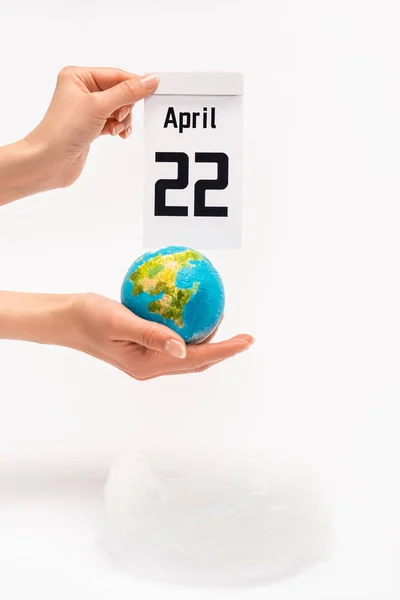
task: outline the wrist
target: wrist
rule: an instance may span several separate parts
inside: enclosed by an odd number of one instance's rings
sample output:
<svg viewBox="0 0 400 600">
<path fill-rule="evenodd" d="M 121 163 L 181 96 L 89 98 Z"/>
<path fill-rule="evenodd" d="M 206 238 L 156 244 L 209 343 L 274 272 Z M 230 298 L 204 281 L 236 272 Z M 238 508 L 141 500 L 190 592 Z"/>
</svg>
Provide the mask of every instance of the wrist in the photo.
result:
<svg viewBox="0 0 400 600">
<path fill-rule="evenodd" d="M 25 183 L 31 194 L 48 191 L 57 187 L 55 180 L 54 157 L 51 148 L 38 138 L 27 136 L 17 143 L 21 156 L 25 159 L 26 175 Z"/>
<path fill-rule="evenodd" d="M 0 148 L 0 205 L 8 203 L 21 198 L 39 193 L 53 188 L 52 180 L 50 170 L 48 166 L 48 151 L 44 146 L 36 142 L 32 142 L 24 138 L 24 139 L 4 147 Z"/>
<path fill-rule="evenodd" d="M 62 294 L 35 294 L 12 292 L 0 292 L 0 339 L 18 340 L 53 345 L 69 345 L 68 341 L 71 334 L 71 326 L 73 321 L 74 305 L 74 295 Z"/>
</svg>

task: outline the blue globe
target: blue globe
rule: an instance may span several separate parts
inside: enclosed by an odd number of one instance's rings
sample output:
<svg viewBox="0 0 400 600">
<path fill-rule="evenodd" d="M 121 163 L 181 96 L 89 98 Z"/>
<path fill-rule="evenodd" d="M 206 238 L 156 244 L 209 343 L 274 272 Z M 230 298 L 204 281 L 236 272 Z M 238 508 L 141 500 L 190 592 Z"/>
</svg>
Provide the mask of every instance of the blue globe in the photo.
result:
<svg viewBox="0 0 400 600">
<path fill-rule="evenodd" d="M 203 254 L 190 248 L 178 246 L 170 246 L 144 254 L 133 263 L 125 276 L 121 290 L 121 303 L 141 318 L 164 324 L 176 332 L 189 344 L 200 343 L 213 333 L 220 321 L 224 310 L 225 298 L 223 282 L 218 272 L 212 264 Z"/>
</svg>

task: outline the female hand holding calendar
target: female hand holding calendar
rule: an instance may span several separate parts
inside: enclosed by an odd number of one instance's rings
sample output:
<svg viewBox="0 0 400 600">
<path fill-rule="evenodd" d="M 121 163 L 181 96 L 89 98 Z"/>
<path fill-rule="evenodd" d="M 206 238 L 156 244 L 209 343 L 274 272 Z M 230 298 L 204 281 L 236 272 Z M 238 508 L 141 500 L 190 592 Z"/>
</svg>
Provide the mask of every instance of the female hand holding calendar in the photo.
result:
<svg viewBox="0 0 400 600">
<path fill-rule="evenodd" d="M 0 205 L 30 195 L 52 189 L 67 187 L 79 177 L 85 164 L 92 142 L 101 135 L 118 135 L 125 140 L 131 134 L 131 111 L 135 103 L 155 91 L 159 81 L 156 75 L 141 77 L 117 69 L 65 67 L 59 74 L 54 94 L 49 108 L 40 124 L 22 140 L 1 149 L 0 174 Z"/>
<path fill-rule="evenodd" d="M 250 347 L 254 338 L 244 333 L 224 342 L 187 347 L 181 337 L 166 327 L 140 319 L 119 303 L 94 294 L 76 294 L 56 295 L 0 292 L 0 339 L 12 339 L 65 346 L 87 353 L 113 365 L 139 381 L 162 375 L 202 371 Z M 101 135 L 118 135 L 124 140 L 131 134 L 131 110 L 135 103 L 154 92 L 158 84 L 157 75 L 138 76 L 118 69 L 67 67 L 60 72 L 52 101 L 41 123 L 23 139 L 0 149 L 0 205 L 41 192 L 71 185 L 79 176 L 85 164 L 92 142 Z"/>
</svg>

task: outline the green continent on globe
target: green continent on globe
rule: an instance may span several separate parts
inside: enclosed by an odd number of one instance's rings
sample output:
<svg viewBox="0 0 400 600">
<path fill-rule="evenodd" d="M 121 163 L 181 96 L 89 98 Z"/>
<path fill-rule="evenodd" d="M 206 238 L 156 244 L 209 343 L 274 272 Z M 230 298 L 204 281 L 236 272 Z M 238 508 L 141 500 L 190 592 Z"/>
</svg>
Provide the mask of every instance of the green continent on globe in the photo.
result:
<svg viewBox="0 0 400 600">
<path fill-rule="evenodd" d="M 198 290 L 199 285 L 196 281 L 191 288 L 185 289 L 176 288 L 176 282 L 177 276 L 181 268 L 191 266 L 191 261 L 199 261 L 203 260 L 203 256 L 198 252 L 191 250 L 186 250 L 181 252 L 165 255 L 160 254 L 153 257 L 141 265 L 136 271 L 131 274 L 130 279 L 133 283 L 133 295 L 135 296 L 145 292 L 151 295 L 156 296 L 163 294 L 161 298 L 149 303 L 148 308 L 149 312 L 158 314 L 165 319 L 170 319 L 179 327 L 183 327 L 183 312 L 185 307 L 191 298 Z"/>
</svg>

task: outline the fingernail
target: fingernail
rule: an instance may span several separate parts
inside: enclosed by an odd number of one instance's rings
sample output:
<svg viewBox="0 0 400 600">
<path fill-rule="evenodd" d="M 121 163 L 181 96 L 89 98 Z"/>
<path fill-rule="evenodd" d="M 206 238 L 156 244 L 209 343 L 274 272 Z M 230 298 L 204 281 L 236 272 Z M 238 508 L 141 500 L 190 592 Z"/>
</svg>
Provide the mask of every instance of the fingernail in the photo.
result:
<svg viewBox="0 0 400 600">
<path fill-rule="evenodd" d="M 118 120 L 119 121 L 123 121 L 128 115 L 130 111 L 130 107 L 126 106 L 127 107 L 122 108 L 119 113 Z"/>
<path fill-rule="evenodd" d="M 130 127 L 128 127 L 125 132 L 127 138 L 128 137 L 130 136 L 132 132 L 132 128 Z"/>
<path fill-rule="evenodd" d="M 118 135 L 120 133 L 124 130 L 125 126 L 121 123 L 115 126 L 111 129 L 111 134 L 114 136 Z"/>
<path fill-rule="evenodd" d="M 159 77 L 155 74 L 148 74 L 140 79 L 140 81 L 143 86 L 146 90 L 151 90 L 156 88 L 159 82 Z"/>
<path fill-rule="evenodd" d="M 166 352 L 172 356 L 176 358 L 182 359 L 186 357 L 186 348 L 185 344 L 174 339 L 170 339 L 168 340 L 167 340 L 164 347 Z"/>
</svg>

